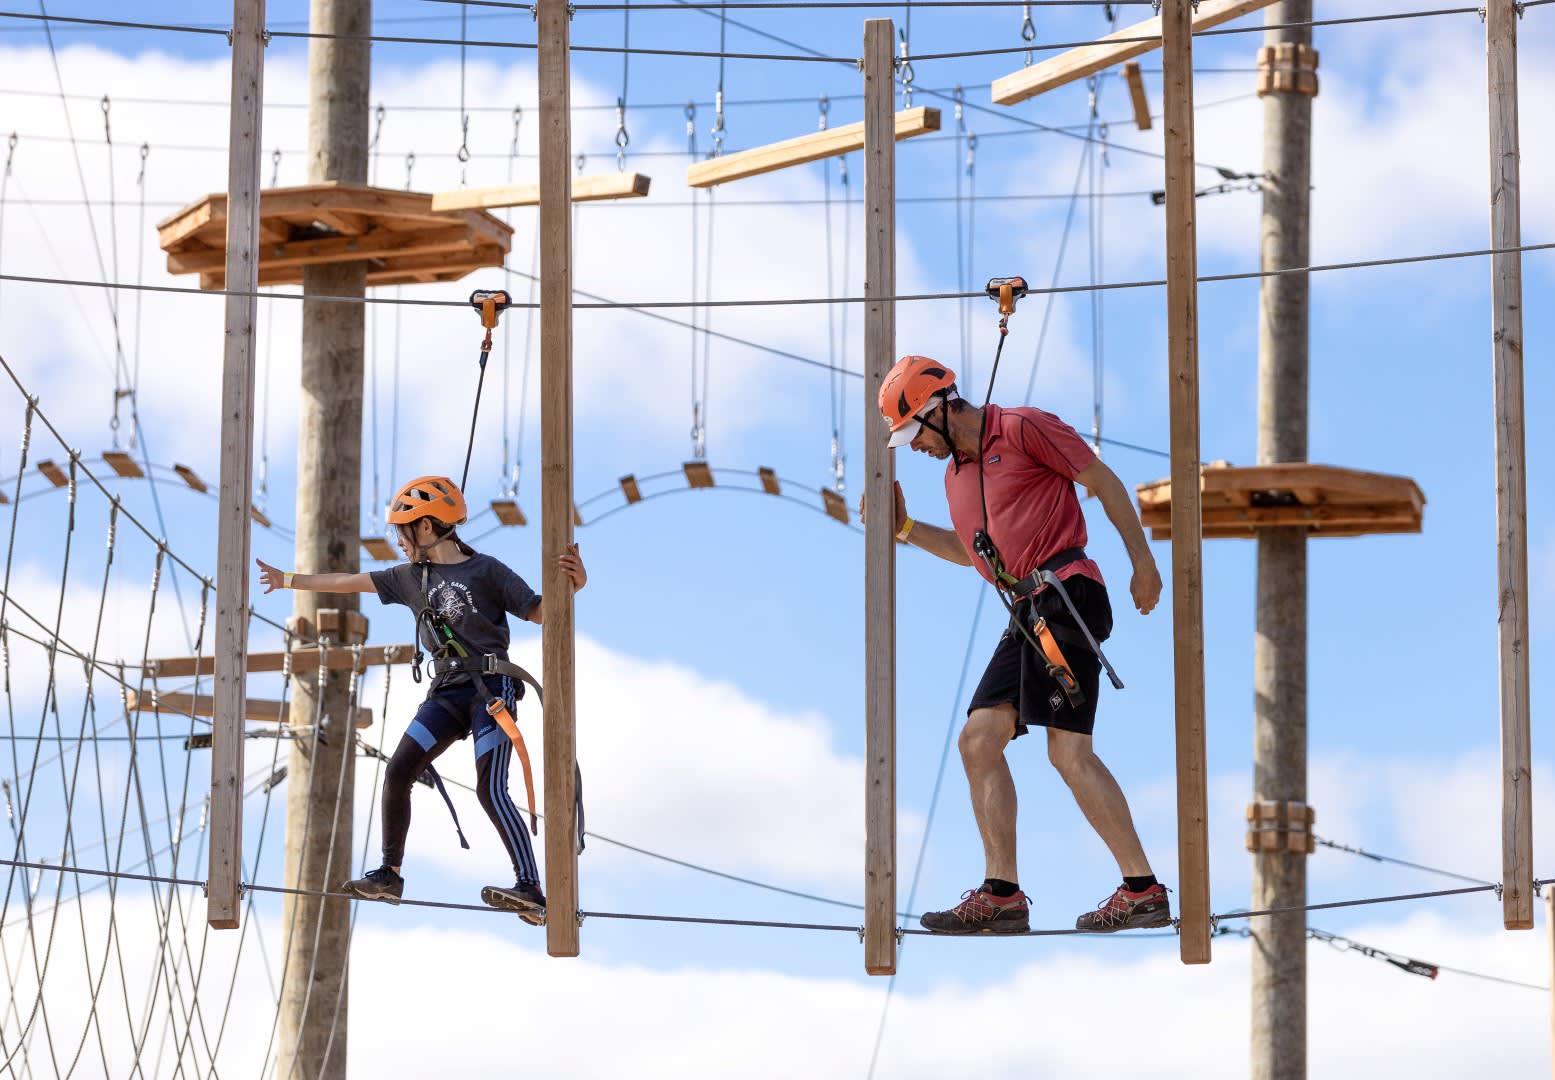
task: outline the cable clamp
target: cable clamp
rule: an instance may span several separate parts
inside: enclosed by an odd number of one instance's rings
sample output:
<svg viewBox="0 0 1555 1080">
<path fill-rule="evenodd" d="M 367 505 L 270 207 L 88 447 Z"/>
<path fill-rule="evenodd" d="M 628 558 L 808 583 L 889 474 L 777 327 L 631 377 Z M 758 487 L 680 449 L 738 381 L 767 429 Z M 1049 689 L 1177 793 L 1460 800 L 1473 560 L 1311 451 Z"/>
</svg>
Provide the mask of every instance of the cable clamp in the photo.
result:
<svg viewBox="0 0 1555 1080">
<path fill-rule="evenodd" d="M 1022 10 L 1022 21 L 1020 32 L 1021 39 L 1029 44 L 1035 41 L 1036 33 L 1031 14 L 1031 4 L 1024 4 Z M 1034 56 L 1033 51 L 1029 49 L 1024 52 L 1024 66 L 1032 66 Z"/>
<path fill-rule="evenodd" d="M 1485 23 L 1487 16 L 1487 11 L 1486 7 L 1482 6 L 1477 9 L 1477 13 L 1482 23 Z"/>
<path fill-rule="evenodd" d="M 1493 888 L 1496 897 L 1498 901 L 1502 900 L 1503 898 L 1504 887 L 1502 883 L 1496 883 Z"/>
<path fill-rule="evenodd" d="M 233 47 L 235 42 L 234 29 L 228 28 L 224 33 L 229 48 Z"/>
<path fill-rule="evenodd" d="M 861 926 L 857 928 L 857 934 L 860 945 L 863 945 L 865 941 L 865 928 Z"/>
<path fill-rule="evenodd" d="M 260 35 L 263 47 L 268 47 L 272 39 L 272 33 L 267 29 L 263 29 Z"/>
<path fill-rule="evenodd" d="M 905 927 L 898 926 L 893 929 L 893 935 L 898 946 L 901 946 L 904 941 L 906 934 Z"/>
<path fill-rule="evenodd" d="M 579 910 L 576 915 L 577 926 L 581 929 L 587 916 L 585 912 Z"/>
</svg>

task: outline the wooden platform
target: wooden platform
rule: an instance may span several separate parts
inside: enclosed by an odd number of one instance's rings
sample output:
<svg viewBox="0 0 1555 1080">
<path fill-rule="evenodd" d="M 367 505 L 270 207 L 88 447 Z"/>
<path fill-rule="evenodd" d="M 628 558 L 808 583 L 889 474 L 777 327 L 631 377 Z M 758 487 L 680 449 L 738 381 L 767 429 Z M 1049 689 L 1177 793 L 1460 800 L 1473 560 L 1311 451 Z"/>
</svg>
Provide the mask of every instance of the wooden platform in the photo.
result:
<svg viewBox="0 0 1555 1080">
<path fill-rule="evenodd" d="M 1425 496 L 1411 478 L 1312 464 L 1282 464 L 1240 468 L 1216 462 L 1201 469 L 1203 538 L 1255 538 L 1262 527 L 1305 526 L 1312 536 L 1350 536 L 1387 533 L 1416 533 L 1421 531 Z M 1155 540 L 1170 540 L 1171 484 L 1167 479 L 1137 487 L 1141 519 Z"/>
<path fill-rule="evenodd" d="M 260 196 L 260 286 L 300 284 L 304 266 L 340 262 L 368 261 L 368 284 L 372 286 L 456 280 L 480 268 L 501 266 L 511 246 L 512 229 L 490 213 L 477 209 L 434 212 L 430 194 L 329 182 L 298 187 L 267 189 Z M 199 273 L 201 289 L 224 289 L 227 195 L 215 192 L 158 223 L 159 243 L 168 256 L 168 271 L 174 274 Z"/>
</svg>

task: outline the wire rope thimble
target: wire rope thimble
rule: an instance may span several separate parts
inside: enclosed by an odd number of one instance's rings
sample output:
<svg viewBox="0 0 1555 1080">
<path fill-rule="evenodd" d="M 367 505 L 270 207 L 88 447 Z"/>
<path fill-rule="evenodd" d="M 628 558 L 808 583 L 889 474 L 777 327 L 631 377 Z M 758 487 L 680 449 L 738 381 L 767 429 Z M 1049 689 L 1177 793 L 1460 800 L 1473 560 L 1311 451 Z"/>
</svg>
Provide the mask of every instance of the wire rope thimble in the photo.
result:
<svg viewBox="0 0 1555 1080">
<path fill-rule="evenodd" d="M 465 184 L 467 171 L 465 167 L 471 158 L 468 142 L 469 117 L 467 113 L 461 119 L 462 142 L 455 155 L 461 166 L 461 185 Z"/>
<path fill-rule="evenodd" d="M 954 103 L 954 117 L 959 131 L 965 131 L 965 111 L 964 107 L 965 99 L 964 89 L 958 83 L 953 90 L 951 96 Z"/>
<path fill-rule="evenodd" d="M 625 124 L 625 101 L 623 97 L 618 97 L 616 104 L 617 129 L 615 135 L 615 143 L 618 149 L 616 156 L 618 171 L 625 171 L 625 155 L 626 149 L 630 142 L 630 137 Z"/>
<path fill-rule="evenodd" d="M 1024 4 L 1022 10 L 1022 23 L 1020 29 L 1020 35 L 1023 41 L 1029 44 L 1036 40 L 1036 32 L 1032 17 L 1030 4 Z M 1030 48 L 1024 52 L 1024 66 L 1031 66 L 1033 62 L 1033 52 Z"/>
<path fill-rule="evenodd" d="M 106 140 L 110 143 L 112 142 L 111 136 L 110 121 L 111 102 L 108 94 L 104 94 L 101 99 L 100 104 L 103 115 Z"/>
<path fill-rule="evenodd" d="M 828 117 L 830 106 L 829 95 L 822 94 L 818 100 L 818 130 L 823 131 L 827 129 L 828 125 Z"/>
<path fill-rule="evenodd" d="M 899 31 L 899 57 L 898 64 L 899 76 L 902 86 L 904 108 L 911 108 L 912 102 L 913 85 L 915 74 L 909 59 L 909 44 L 905 27 Z"/>
<path fill-rule="evenodd" d="M 411 189 L 413 171 L 416 163 L 416 156 L 414 152 L 408 152 L 405 159 L 406 177 L 406 191 Z"/>
<path fill-rule="evenodd" d="M 4 172 L 7 177 L 12 174 L 12 164 L 15 151 L 19 141 L 19 137 L 17 133 L 13 132 L 8 136 L 7 143 L 7 154 Z"/>
<path fill-rule="evenodd" d="M 715 92 L 715 119 L 711 131 L 713 138 L 714 146 L 711 153 L 713 157 L 721 156 L 726 132 L 724 112 L 724 92 L 721 85 Z"/>
<path fill-rule="evenodd" d="M 970 133 L 967 138 L 966 174 L 971 177 L 974 173 L 975 167 L 976 152 L 978 137 L 976 133 Z"/>
<path fill-rule="evenodd" d="M 139 171 L 136 182 L 138 187 L 143 187 L 146 170 L 146 165 L 150 150 L 149 142 L 143 142 L 139 149 Z"/>
<path fill-rule="evenodd" d="M 380 102 L 374 110 L 374 132 L 369 145 L 369 151 L 376 150 L 379 143 L 383 124 L 386 114 L 386 107 Z"/>
</svg>

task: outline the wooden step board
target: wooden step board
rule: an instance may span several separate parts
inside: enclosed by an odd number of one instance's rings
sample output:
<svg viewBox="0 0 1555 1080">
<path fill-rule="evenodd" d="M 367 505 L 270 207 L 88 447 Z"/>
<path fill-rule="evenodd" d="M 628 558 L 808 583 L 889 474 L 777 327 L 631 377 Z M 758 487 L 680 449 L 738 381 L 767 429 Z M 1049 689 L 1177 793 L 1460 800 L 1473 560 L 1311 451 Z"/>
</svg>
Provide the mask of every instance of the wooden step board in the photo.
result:
<svg viewBox="0 0 1555 1080">
<path fill-rule="evenodd" d="M 184 716 L 211 717 L 214 713 L 214 700 L 212 696 L 153 690 L 143 695 L 128 692 L 127 710 L 146 712 L 153 711 Z M 291 722 L 289 703 L 251 698 L 245 700 L 245 720 L 253 722 L 269 722 L 287 724 Z M 372 710 L 367 707 L 357 707 L 355 717 L 355 726 L 360 730 L 372 725 Z"/>
<path fill-rule="evenodd" d="M 1421 532 L 1425 496 L 1411 478 L 1308 463 L 1294 463 L 1244 467 L 1213 463 L 1200 470 L 1203 538 L 1254 538 L 1262 528 L 1304 526 L 1312 536 L 1345 536 Z M 1136 488 L 1142 522 L 1155 540 L 1170 540 L 1171 481 L 1162 479 Z"/>
<path fill-rule="evenodd" d="M 148 660 L 142 668 L 147 678 L 187 678 L 214 675 L 214 659 L 207 655 L 198 657 L 181 657 Z M 409 644 L 382 646 L 363 646 L 360 663 L 365 667 L 409 662 L 416 649 Z M 282 672 L 286 654 L 282 651 L 252 653 L 248 655 L 246 669 L 249 673 Z M 291 650 L 291 666 L 293 673 L 315 672 L 321 667 L 320 650 L 315 646 L 306 646 Z M 355 664 L 350 646 L 336 645 L 327 649 L 327 668 L 332 671 L 350 671 Z"/>
</svg>

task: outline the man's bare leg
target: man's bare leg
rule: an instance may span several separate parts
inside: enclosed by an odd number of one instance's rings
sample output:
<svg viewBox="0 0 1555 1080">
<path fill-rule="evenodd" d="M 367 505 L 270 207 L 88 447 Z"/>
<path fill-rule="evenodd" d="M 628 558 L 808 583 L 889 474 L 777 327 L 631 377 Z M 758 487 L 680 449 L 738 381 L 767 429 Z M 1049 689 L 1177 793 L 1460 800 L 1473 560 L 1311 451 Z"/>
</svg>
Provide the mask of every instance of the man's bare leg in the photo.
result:
<svg viewBox="0 0 1555 1080">
<path fill-rule="evenodd" d="M 1017 798 L 1014 782 L 1003 752 L 1015 733 L 1016 711 L 1012 704 L 973 710 L 959 738 L 959 747 L 969 784 L 973 809 L 985 852 L 986 878 L 1017 882 L 1016 828 Z"/>
<path fill-rule="evenodd" d="M 1111 773 L 1095 753 L 1090 735 L 1048 728 L 1048 751 L 1051 762 L 1069 786 L 1076 801 L 1089 823 L 1102 839 L 1117 862 L 1123 877 L 1145 877 L 1153 874 L 1136 832 L 1125 796 Z"/>
</svg>

